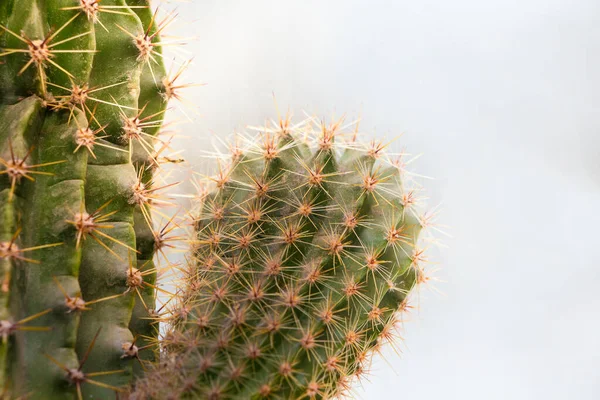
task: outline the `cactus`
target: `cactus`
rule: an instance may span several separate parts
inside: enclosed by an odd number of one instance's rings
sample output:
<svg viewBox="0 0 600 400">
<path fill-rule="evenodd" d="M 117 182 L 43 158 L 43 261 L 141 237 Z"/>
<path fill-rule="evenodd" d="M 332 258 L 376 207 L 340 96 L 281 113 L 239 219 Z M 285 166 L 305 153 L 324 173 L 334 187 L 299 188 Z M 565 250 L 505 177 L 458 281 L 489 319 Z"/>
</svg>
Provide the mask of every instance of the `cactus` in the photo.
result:
<svg viewBox="0 0 600 400">
<path fill-rule="evenodd" d="M 343 395 L 350 389 L 351 379 L 367 372 L 371 355 L 395 338 L 402 311 L 409 309 L 408 296 L 415 285 L 430 280 L 423 267 L 426 256 L 417 241 L 431 218 L 418 214 L 416 192 L 406 188 L 403 161 L 391 159 L 381 142 L 360 143 L 355 133 L 345 133 L 341 120 L 326 126 L 310 119 L 293 126 L 289 117 L 233 142 L 227 164 L 221 164 L 209 190 L 199 192 L 200 208 L 194 219 L 193 249 L 186 266 L 180 267 L 174 295 L 159 288 L 156 254 L 183 237 L 170 235 L 178 225 L 172 217 L 163 228 L 156 231 L 152 216 L 156 206 L 168 204 L 167 190 L 174 184 L 157 184 L 160 163 L 173 161 L 160 155 L 169 147 L 169 140 L 158 138 L 169 99 L 180 99 L 178 79 L 187 62 L 170 77 L 163 67 L 160 34 L 175 19 L 172 13 L 159 20 L 146 0 L 4 0 L 0 4 L 0 338 L 0 398 L 67 399 L 130 397 L 134 399 L 208 398 L 212 400 L 273 398 L 322 399 Z M 155 309 L 158 291 L 168 294 L 169 310 Z M 164 335 L 159 335 L 158 322 L 167 323 Z"/>
<path fill-rule="evenodd" d="M 264 128 L 257 137 L 246 137 L 233 143 L 227 165 L 221 164 L 217 175 L 210 178 L 212 190 L 202 192 L 199 212 L 195 220 L 194 255 L 185 272 L 181 292 L 169 317 L 170 327 L 162 342 L 166 358 L 138 384 L 134 398 L 281 399 L 324 399 L 342 395 L 350 389 L 351 378 L 364 375 L 371 356 L 384 343 L 394 340 L 401 312 L 409 308 L 407 296 L 415 285 L 429 280 L 423 265 L 426 256 L 418 243 L 419 233 L 429 220 L 416 212 L 416 192 L 405 187 L 402 159 L 392 161 L 381 142 L 359 143 L 355 133 L 345 134 L 341 120 L 329 125 L 314 124 L 313 120 L 294 126 L 287 117 L 270 129 Z"/>
<path fill-rule="evenodd" d="M 168 79 L 162 62 L 159 33 L 175 18 L 171 13 L 159 21 L 146 0 L 5 0 L 0 3 L 0 320 L 0 381 L 2 396 L 52 399 L 79 398 L 111 398 L 131 382 L 134 374 L 141 374 L 140 360 L 152 361 L 155 355 L 147 345 L 158 334 L 149 313 L 154 309 L 156 268 L 151 261 L 158 247 L 149 207 L 162 201 L 153 175 L 162 158 L 154 150 L 157 140 L 162 150 L 168 147 L 167 140 L 157 139 L 168 100 L 173 96 L 173 80 Z M 138 285 L 137 278 L 143 275 L 144 285 Z"/>
</svg>

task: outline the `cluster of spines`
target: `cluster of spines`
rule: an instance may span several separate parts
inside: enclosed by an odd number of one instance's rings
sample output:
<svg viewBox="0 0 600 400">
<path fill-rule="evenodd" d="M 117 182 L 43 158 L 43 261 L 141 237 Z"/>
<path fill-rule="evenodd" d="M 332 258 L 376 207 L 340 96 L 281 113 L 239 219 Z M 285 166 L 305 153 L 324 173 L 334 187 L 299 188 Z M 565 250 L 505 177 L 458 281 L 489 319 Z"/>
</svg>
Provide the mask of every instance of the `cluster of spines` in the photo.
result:
<svg viewBox="0 0 600 400">
<path fill-rule="evenodd" d="M 388 156 L 383 143 L 374 142 L 364 145 L 357 141 L 356 132 L 346 134 L 341 120 L 328 125 L 309 120 L 294 126 L 287 116 L 254 137 L 236 137 L 227 160 L 220 160 L 217 174 L 207 178 L 211 187 L 199 194 L 201 202 L 195 221 L 195 256 L 183 273 L 182 283 L 185 288 L 176 298 L 171 308 L 168 331 L 161 340 L 167 357 L 148 378 L 138 383 L 136 395 L 159 398 L 200 397 L 213 400 L 259 398 L 321 399 L 344 395 L 350 392 L 352 379 L 366 374 L 372 356 L 385 342 L 394 342 L 403 313 L 411 308 L 407 296 L 416 284 L 427 282 L 424 250 L 417 239 L 425 224 L 417 209 L 417 191 L 407 189 L 403 163 Z"/>
<path fill-rule="evenodd" d="M 131 376 L 129 359 L 143 360 L 154 361 L 159 313 L 155 309 L 157 267 L 153 263 L 153 255 L 178 238 L 170 233 L 178 226 L 172 218 L 156 232 L 150 211 L 169 203 L 161 191 L 172 185 L 157 185 L 155 172 L 167 158 L 162 153 L 169 149 L 169 139 L 158 138 L 168 100 L 179 97 L 183 85 L 178 83 L 182 68 L 173 77 L 166 74 L 162 61 L 160 34 L 176 17 L 171 13 L 160 21 L 144 0 L 48 0 L 32 2 L 7 1 L 0 4 L 0 84 L 1 90 L 0 157 L 0 258 L 2 289 L 0 293 L 1 381 L 5 394 L 64 398 L 65 390 L 104 397 L 113 391 L 123 391 Z M 95 372 L 82 371 L 84 363 Z"/>
</svg>

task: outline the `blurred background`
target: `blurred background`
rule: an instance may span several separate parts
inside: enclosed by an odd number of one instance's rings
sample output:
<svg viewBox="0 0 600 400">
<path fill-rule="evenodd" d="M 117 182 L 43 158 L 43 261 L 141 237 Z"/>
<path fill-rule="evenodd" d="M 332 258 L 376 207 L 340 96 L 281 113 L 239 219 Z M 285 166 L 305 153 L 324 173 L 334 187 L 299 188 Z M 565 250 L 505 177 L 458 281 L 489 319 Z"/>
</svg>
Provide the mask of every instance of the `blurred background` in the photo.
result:
<svg viewBox="0 0 600 400">
<path fill-rule="evenodd" d="M 600 2 L 594 0 L 417 0 L 301 0 L 195 0 L 174 4 L 180 16 L 170 33 L 190 37 L 184 51 L 172 49 L 168 54 L 179 62 L 193 54 L 195 58 L 186 75 L 188 82 L 208 84 L 187 90 L 187 104 L 181 108 L 193 121 L 183 124 L 175 147 L 186 149 L 184 155 L 195 170 L 206 171 L 207 160 L 200 155 L 218 138 L 277 117 L 273 94 L 282 113 L 290 108 L 300 120 L 305 112 L 325 117 L 347 115 L 348 120 L 361 117 L 361 131 L 371 137 L 400 138 L 392 147 L 396 151 L 406 148 L 411 154 L 424 154 L 410 167 L 419 173 L 436 179 L 420 181 L 426 188 L 429 208 L 441 205 L 441 221 L 453 236 L 439 238 L 449 247 L 434 249 L 431 258 L 440 268 L 437 282 L 418 293 L 418 306 L 405 325 L 400 354 L 389 349 L 373 363 L 373 374 L 354 391 L 358 399 L 600 399 L 600 240 L 598 236 L 600 196 Z"/>
</svg>

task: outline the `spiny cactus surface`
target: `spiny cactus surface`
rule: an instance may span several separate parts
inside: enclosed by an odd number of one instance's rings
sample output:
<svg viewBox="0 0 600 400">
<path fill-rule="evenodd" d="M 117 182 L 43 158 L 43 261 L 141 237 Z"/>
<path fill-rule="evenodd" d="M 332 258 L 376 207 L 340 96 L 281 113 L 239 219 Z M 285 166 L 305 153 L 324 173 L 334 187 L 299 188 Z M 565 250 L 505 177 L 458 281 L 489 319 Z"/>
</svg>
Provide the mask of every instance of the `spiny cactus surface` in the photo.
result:
<svg viewBox="0 0 600 400">
<path fill-rule="evenodd" d="M 416 284 L 427 281 L 423 263 L 425 257 L 417 239 L 427 219 L 416 212 L 417 193 L 406 186 L 403 161 L 391 159 L 380 142 L 361 144 L 352 133 L 345 133 L 340 121 L 330 125 L 316 125 L 311 121 L 292 126 L 288 118 L 254 137 L 241 138 L 232 144 L 230 159 L 211 180 L 211 190 L 202 193 L 200 210 L 195 222 L 195 254 L 182 280 L 184 286 L 170 320 L 170 329 L 162 341 L 166 356 L 160 366 L 137 386 L 136 398 L 275 399 L 327 399 L 347 393 L 353 377 L 360 377 L 368 369 L 370 357 L 383 343 L 394 340 L 401 313 L 408 308 L 407 296 Z"/>
<path fill-rule="evenodd" d="M 148 344 L 158 335 L 153 319 L 156 271 L 151 258 L 159 247 L 149 208 L 162 201 L 153 175 L 162 158 L 155 150 L 156 142 L 163 151 L 169 142 L 157 138 L 167 103 L 174 93 L 173 80 L 168 79 L 162 62 L 160 32 L 173 21 L 173 13 L 160 20 L 145 0 L 3 0 L 0 4 L 0 332 L 0 382 L 3 398 L 59 399 L 72 398 L 112 398 L 133 380 L 134 370 L 141 374 L 140 362 L 155 356 Z"/>
</svg>

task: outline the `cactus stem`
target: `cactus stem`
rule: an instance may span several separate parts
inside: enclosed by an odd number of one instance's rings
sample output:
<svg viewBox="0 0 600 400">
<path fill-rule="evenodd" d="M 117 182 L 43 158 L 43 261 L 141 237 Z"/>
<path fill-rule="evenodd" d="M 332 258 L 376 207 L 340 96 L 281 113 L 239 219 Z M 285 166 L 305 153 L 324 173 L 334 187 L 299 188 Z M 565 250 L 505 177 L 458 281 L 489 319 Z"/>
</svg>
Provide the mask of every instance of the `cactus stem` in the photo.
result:
<svg viewBox="0 0 600 400">
<path fill-rule="evenodd" d="M 99 244 L 116 257 L 121 260 L 123 259 L 103 242 L 97 235 L 101 236 L 137 253 L 137 250 L 117 239 L 101 231 L 101 229 L 109 229 L 115 227 L 112 225 L 103 223 L 118 211 L 116 210 L 105 214 L 101 214 L 101 211 L 109 205 L 113 200 L 109 200 L 95 211 L 92 214 L 82 211 L 75 213 L 73 220 L 64 220 L 68 223 L 74 226 L 77 232 L 77 240 L 76 245 L 78 249 L 81 244 L 81 241 L 86 239 L 87 235 L 91 237 Z"/>
</svg>

